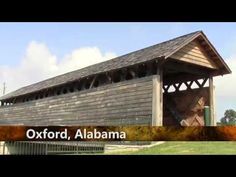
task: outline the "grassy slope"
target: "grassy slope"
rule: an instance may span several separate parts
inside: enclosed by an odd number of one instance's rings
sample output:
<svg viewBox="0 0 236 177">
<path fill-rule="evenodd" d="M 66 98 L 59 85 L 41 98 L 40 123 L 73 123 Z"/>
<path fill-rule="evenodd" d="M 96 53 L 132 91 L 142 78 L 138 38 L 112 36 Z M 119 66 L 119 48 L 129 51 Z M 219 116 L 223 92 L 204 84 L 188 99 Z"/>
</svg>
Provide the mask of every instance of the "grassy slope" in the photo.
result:
<svg viewBox="0 0 236 177">
<path fill-rule="evenodd" d="M 158 145 L 151 148 L 143 149 L 138 151 L 132 152 L 116 153 L 119 154 L 141 155 L 156 154 L 236 154 L 236 142 L 165 142 L 164 144 Z"/>
</svg>

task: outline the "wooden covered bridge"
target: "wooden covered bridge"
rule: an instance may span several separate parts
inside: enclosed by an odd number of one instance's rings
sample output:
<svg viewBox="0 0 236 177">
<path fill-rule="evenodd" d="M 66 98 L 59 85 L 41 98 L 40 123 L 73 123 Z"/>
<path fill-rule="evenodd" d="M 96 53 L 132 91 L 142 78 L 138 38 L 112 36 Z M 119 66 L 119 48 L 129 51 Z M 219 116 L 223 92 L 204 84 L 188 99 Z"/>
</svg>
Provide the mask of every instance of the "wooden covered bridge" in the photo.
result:
<svg viewBox="0 0 236 177">
<path fill-rule="evenodd" d="M 198 31 L 127 54 L 116 58 L 46 80 L 20 89 L 1 97 L 0 118 L 0 124 L 5 125 L 40 125 L 44 126 L 51 125 L 147 125 L 160 126 L 165 125 L 200 126 L 204 126 L 203 112 L 204 106 L 209 106 L 211 111 L 210 125 L 215 125 L 215 114 L 213 77 L 231 73 L 229 68 L 202 31 Z"/>
</svg>

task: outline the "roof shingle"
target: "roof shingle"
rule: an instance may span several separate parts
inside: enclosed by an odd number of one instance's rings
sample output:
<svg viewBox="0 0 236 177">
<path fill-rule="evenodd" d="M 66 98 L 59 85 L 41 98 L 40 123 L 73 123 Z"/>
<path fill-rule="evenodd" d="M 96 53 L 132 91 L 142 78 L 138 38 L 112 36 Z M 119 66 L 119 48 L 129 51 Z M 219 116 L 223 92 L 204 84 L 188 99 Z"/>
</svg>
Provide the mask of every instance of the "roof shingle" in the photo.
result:
<svg viewBox="0 0 236 177">
<path fill-rule="evenodd" d="M 52 78 L 21 88 L 15 91 L 1 97 L 0 100 L 4 100 L 10 98 L 38 91 L 48 88 L 63 84 L 91 75 L 105 72 L 117 69 L 144 62 L 154 59 L 168 56 L 185 43 L 202 33 L 201 31 L 197 31 L 189 34 L 172 39 L 143 49 L 124 55 L 110 60 L 93 65 L 74 71 Z"/>
</svg>

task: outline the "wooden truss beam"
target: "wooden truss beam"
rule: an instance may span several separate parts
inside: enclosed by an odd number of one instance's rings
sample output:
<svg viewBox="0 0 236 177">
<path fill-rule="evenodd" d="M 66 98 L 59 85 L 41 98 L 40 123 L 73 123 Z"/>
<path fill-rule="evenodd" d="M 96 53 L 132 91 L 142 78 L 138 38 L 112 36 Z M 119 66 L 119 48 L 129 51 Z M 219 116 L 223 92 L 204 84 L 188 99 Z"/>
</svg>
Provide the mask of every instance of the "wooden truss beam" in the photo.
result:
<svg viewBox="0 0 236 177">
<path fill-rule="evenodd" d="M 201 76 L 189 74 L 185 74 L 183 73 L 181 74 L 177 74 L 171 75 L 167 76 L 169 75 L 164 76 L 164 79 L 163 84 L 166 85 L 177 83 L 179 83 L 189 81 L 193 81 L 204 78 L 206 78 L 209 76 Z"/>
<path fill-rule="evenodd" d="M 189 64 L 184 62 L 176 61 L 175 60 L 170 58 L 168 62 L 165 64 L 164 68 L 165 72 L 168 72 L 168 70 L 173 70 L 177 72 L 177 73 L 182 72 L 191 74 L 198 75 L 202 76 L 209 75 L 209 73 L 213 70 L 206 69 L 203 67 L 198 66 Z"/>
<path fill-rule="evenodd" d="M 95 82 L 97 78 L 97 74 L 96 76 L 94 76 L 89 88 L 90 89 L 93 87 Z"/>
<path fill-rule="evenodd" d="M 208 79 L 209 78 L 200 78 L 204 80 L 203 81 L 201 84 L 197 79 L 195 80 L 193 80 L 193 79 L 181 82 L 174 83 L 168 84 L 163 86 L 164 93 L 167 93 L 171 85 L 172 86 L 175 88 L 175 92 L 181 91 L 180 90 L 181 86 L 184 84 L 186 85 L 187 89 L 188 90 L 192 89 L 191 87 L 193 83 L 196 83 L 198 87 L 199 88 L 203 88 L 205 85 Z"/>
</svg>

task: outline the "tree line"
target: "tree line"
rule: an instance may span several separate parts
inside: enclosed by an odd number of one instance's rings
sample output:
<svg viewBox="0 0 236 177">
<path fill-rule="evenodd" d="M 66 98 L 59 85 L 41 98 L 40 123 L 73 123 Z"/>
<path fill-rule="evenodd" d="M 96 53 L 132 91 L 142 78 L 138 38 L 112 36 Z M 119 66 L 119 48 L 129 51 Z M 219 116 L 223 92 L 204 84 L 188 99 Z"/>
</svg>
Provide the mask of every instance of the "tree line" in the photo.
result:
<svg viewBox="0 0 236 177">
<path fill-rule="evenodd" d="M 220 119 L 220 123 L 217 124 L 224 125 L 236 125 L 236 111 L 232 109 L 229 109 L 225 111 L 224 115 L 225 116 Z"/>
</svg>

